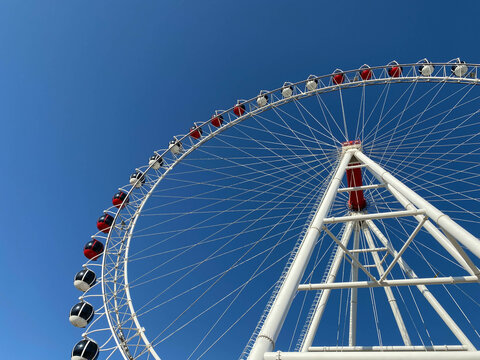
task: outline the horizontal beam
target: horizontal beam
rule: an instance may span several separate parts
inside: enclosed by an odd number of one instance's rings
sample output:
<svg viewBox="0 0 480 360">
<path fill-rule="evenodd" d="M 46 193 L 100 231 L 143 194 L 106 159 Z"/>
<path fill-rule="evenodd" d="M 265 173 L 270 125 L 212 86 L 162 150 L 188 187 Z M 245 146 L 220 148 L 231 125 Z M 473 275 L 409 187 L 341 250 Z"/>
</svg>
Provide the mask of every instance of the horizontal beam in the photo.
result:
<svg viewBox="0 0 480 360">
<path fill-rule="evenodd" d="M 301 291 L 315 290 L 330 289 L 362 288 L 378 287 L 399 286 L 435 285 L 448 284 L 473 283 L 478 283 L 480 280 L 477 276 L 461 276 L 457 277 L 448 277 L 426 278 L 401 279 L 397 280 L 385 280 L 382 282 L 365 281 L 351 282 L 344 282 L 325 284 L 327 283 L 309 284 L 303 284 L 299 285 L 298 290 Z"/>
<path fill-rule="evenodd" d="M 342 352 L 340 349 L 339 352 L 329 352 L 325 353 L 313 352 L 268 352 L 264 354 L 264 360 L 351 360 L 407 360 L 449 360 L 453 359 L 458 360 L 480 360 L 480 352 L 474 351 L 457 351 L 453 353 L 448 351 L 443 351 L 439 352 L 433 351 L 413 351 L 391 352 Z"/>
<path fill-rule="evenodd" d="M 424 210 L 406 210 L 402 211 L 396 211 L 383 213 L 367 214 L 357 215 L 338 217 L 324 218 L 324 224 L 337 223 L 341 222 L 354 221 L 370 220 L 374 219 L 391 218 L 411 216 L 422 215 L 426 214 Z"/>
<path fill-rule="evenodd" d="M 433 346 L 315 346 L 309 347 L 308 351 L 313 352 L 328 352 L 333 351 L 337 352 L 366 351 L 464 351 L 468 350 L 466 346 L 460 345 L 435 345 Z"/>
<path fill-rule="evenodd" d="M 349 169 L 362 168 L 367 166 L 364 164 L 359 164 L 357 165 L 352 165 L 347 167 L 346 169 Z"/>
<path fill-rule="evenodd" d="M 388 251 L 388 248 L 386 247 L 381 247 L 383 248 L 364 249 L 360 249 L 350 250 L 351 253 L 362 253 L 373 252 Z"/>
<path fill-rule="evenodd" d="M 375 184 L 373 185 L 369 185 L 353 187 L 342 188 L 338 189 L 338 192 L 346 192 L 363 190 L 374 189 L 383 187 L 387 186 L 384 184 Z"/>
</svg>

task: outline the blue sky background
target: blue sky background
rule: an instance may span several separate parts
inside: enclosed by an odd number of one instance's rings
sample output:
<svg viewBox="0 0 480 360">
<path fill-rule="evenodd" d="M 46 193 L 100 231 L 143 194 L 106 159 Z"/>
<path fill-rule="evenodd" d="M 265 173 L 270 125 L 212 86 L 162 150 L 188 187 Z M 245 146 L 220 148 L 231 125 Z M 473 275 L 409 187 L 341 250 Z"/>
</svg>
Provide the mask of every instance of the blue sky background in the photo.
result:
<svg viewBox="0 0 480 360">
<path fill-rule="evenodd" d="M 364 64 L 381 65 L 395 59 L 401 62 L 414 62 L 425 57 L 433 61 L 446 61 L 457 57 L 479 63 L 478 30 L 479 3 L 475 1 L 462 2 L 461 6 L 439 1 L 398 3 L 341 1 L 330 2 L 254 1 L 231 2 L 219 1 L 116 1 L 2 0 L 0 4 L 0 154 L 3 209 L 0 216 L 2 227 L 0 261 L 4 282 L 0 296 L 0 320 L 3 325 L 0 348 L 9 350 L 8 359 L 67 359 L 80 333 L 68 324 L 67 313 L 78 295 L 72 284 L 72 278 L 83 262 L 82 246 L 95 230 L 95 220 L 107 205 L 117 187 L 126 182 L 132 170 L 146 161 L 152 150 L 163 147 L 173 135 L 186 132 L 193 121 L 206 119 L 215 109 L 228 107 L 239 98 L 250 98 L 260 90 L 278 87 L 285 81 L 298 81 L 312 74 L 325 74 L 337 68 L 350 69 Z"/>
</svg>

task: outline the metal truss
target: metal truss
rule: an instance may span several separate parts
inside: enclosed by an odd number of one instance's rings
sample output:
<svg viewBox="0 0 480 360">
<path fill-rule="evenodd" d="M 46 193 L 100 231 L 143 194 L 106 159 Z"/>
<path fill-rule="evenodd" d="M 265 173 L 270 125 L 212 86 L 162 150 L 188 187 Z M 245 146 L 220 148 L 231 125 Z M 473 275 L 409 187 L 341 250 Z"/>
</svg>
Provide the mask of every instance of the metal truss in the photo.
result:
<svg viewBox="0 0 480 360">
<path fill-rule="evenodd" d="M 385 170 L 362 152 L 359 146 L 346 147 L 340 156 L 340 161 L 307 232 L 304 237 L 301 247 L 266 319 L 248 358 L 249 360 L 288 359 L 294 360 L 299 359 L 404 359 L 408 350 L 408 358 L 416 359 L 451 358 L 451 354 L 438 353 L 437 351 L 456 351 L 455 358 L 462 359 L 480 359 L 480 354 L 463 332 L 425 285 L 468 283 L 480 282 L 479 271 L 458 243 L 460 243 L 473 254 L 480 258 L 480 241 L 474 236 Z M 332 218 L 325 217 L 333 202 L 337 193 L 349 190 L 339 189 L 339 185 L 351 159 L 359 162 L 378 179 L 379 184 L 368 188 L 386 187 L 405 208 L 405 211 L 393 211 L 374 214 L 352 212 L 347 216 Z M 392 286 L 416 286 L 421 293 L 459 341 L 460 345 L 412 346 L 409 336 L 392 290 Z M 356 346 L 357 288 L 383 287 L 404 344 L 392 347 Z M 402 256 L 422 228 L 426 229 L 459 263 L 471 276 L 466 276 L 431 278 L 419 278 L 414 271 L 405 261 Z M 273 352 L 278 335 L 294 297 L 298 290 L 302 291 L 323 290 L 316 306 L 312 321 L 304 338 L 301 351 L 297 353 Z M 350 312 L 349 347 L 314 347 L 313 342 L 332 289 L 351 289 Z M 320 284 L 299 284 L 321 231 L 325 231 L 338 246 L 327 280 Z M 418 224 L 399 250 L 395 249 L 388 239 L 376 225 L 374 220 L 388 218 L 407 217 L 416 218 Z M 335 279 L 343 258 L 352 265 L 351 281 L 336 283 Z M 362 252 L 371 253 L 378 276 L 374 276 L 371 271 L 359 261 L 358 256 Z M 341 239 L 337 239 L 333 233 L 328 230 L 327 225 L 340 222 L 345 224 Z M 395 266 L 399 266 L 409 279 L 386 280 Z M 369 248 L 359 249 L 358 239 L 360 231 L 364 233 Z M 357 282 L 359 269 L 371 280 Z M 377 249 L 372 237 L 372 233 L 382 242 L 383 247 Z M 347 247 L 352 233 L 354 239 L 351 251 Z M 386 257 L 383 253 L 390 255 L 393 259 L 387 264 Z"/>
</svg>

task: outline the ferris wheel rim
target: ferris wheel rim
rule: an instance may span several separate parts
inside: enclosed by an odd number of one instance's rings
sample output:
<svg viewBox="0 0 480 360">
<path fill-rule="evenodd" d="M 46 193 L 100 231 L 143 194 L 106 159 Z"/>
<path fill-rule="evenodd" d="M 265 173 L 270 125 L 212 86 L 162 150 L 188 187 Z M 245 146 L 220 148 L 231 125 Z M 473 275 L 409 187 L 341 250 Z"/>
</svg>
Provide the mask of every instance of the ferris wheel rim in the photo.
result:
<svg viewBox="0 0 480 360">
<path fill-rule="evenodd" d="M 125 280 L 121 285 L 114 285 L 125 289 L 128 305 L 134 322 L 145 346 L 155 359 L 160 359 L 154 348 L 149 342 L 136 315 L 130 293 L 128 278 L 128 258 L 131 240 L 137 221 L 141 214 L 144 207 L 151 195 L 164 178 L 184 159 L 194 151 L 229 128 L 234 126 L 254 116 L 275 108 L 280 107 L 288 103 L 317 95 L 356 87 L 402 83 L 428 82 L 435 83 L 456 83 L 476 85 L 480 85 L 480 79 L 474 78 L 450 76 L 401 76 L 397 78 L 389 77 L 386 71 L 393 65 L 390 64 L 368 68 L 381 72 L 387 76 L 368 80 L 346 81 L 339 84 L 331 84 L 307 91 L 300 91 L 287 98 L 281 98 L 264 106 L 254 105 L 259 95 L 240 103 L 251 106 L 251 110 L 236 118 L 229 121 L 200 139 L 187 149 L 179 156 L 174 156 L 173 162 L 170 162 L 161 175 L 156 178 L 147 193 L 143 196 L 131 221 L 131 225 L 125 235 L 126 242 L 118 252 L 116 265 L 124 264 L 123 276 Z M 106 313 L 110 329 L 123 357 L 127 360 L 130 359 L 124 353 L 125 347 L 128 348 L 128 344 L 124 344 L 115 331 L 111 314 L 115 312 L 107 309 L 107 305 L 112 296 L 108 296 L 105 287 L 105 276 L 109 271 L 105 255 L 102 261 L 101 289 Z M 108 254 L 111 243 L 111 235 L 114 225 L 106 237 L 104 255 Z M 281 87 L 270 91 L 265 91 L 262 95 L 271 96 L 280 92 L 285 87 Z M 311 78 L 320 81 L 324 79 L 331 79 L 337 72 Z M 359 68 L 341 72 L 346 75 L 356 74 L 366 68 Z M 434 66 L 447 67 L 456 64 L 448 61 L 447 63 L 428 63 Z M 416 68 L 421 64 L 417 63 L 398 64 L 395 66 Z M 227 110 L 216 112 L 216 115 L 227 115 L 233 112 L 234 106 Z M 152 165 L 137 168 L 145 175 L 151 170 Z M 296 89 L 300 86 L 306 84 L 309 79 L 290 84 Z M 163 152 L 155 151 L 162 159 L 171 151 L 167 148 Z M 476 71 L 480 68 L 480 64 L 464 63 L 468 68 L 473 67 Z M 113 223 L 115 225 L 122 208 L 115 210 Z M 189 138 L 189 133 L 174 139 L 182 142 Z M 128 198 L 136 188 L 132 185 L 126 194 Z M 208 126 L 211 119 L 201 123 L 198 127 Z M 122 260 L 120 251 L 124 251 Z"/>
</svg>

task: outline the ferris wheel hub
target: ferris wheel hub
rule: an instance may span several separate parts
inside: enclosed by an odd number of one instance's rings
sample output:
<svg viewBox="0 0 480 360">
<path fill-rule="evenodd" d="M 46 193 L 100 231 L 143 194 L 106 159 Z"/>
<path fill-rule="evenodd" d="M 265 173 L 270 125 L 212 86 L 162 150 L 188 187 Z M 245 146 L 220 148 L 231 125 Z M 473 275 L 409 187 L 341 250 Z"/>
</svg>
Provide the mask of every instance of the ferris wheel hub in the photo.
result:
<svg viewBox="0 0 480 360">
<path fill-rule="evenodd" d="M 357 150 L 362 150 L 361 141 L 359 140 L 352 140 L 348 141 L 342 142 L 342 152 L 340 153 L 344 154 L 346 151 L 354 149 Z"/>
</svg>

